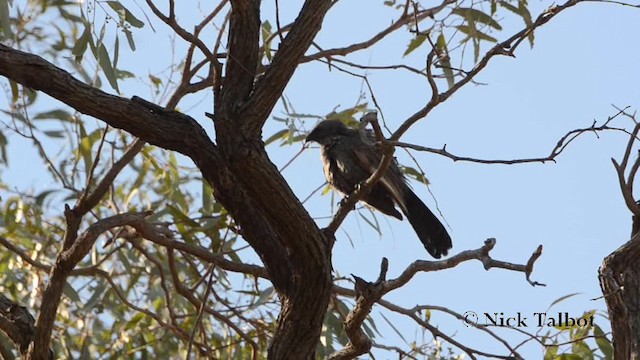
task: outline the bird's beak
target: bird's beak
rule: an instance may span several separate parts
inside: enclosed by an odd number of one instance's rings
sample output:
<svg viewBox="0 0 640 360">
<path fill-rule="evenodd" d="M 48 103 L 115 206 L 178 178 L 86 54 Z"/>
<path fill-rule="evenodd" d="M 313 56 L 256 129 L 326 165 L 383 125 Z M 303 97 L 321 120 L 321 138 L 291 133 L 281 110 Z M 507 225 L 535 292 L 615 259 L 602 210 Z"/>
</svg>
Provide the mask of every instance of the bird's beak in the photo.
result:
<svg viewBox="0 0 640 360">
<path fill-rule="evenodd" d="M 305 144 L 306 146 L 309 142 L 313 142 L 313 141 L 317 142 L 317 133 L 314 128 L 314 130 L 313 130 L 309 133 L 305 139 Z"/>
</svg>

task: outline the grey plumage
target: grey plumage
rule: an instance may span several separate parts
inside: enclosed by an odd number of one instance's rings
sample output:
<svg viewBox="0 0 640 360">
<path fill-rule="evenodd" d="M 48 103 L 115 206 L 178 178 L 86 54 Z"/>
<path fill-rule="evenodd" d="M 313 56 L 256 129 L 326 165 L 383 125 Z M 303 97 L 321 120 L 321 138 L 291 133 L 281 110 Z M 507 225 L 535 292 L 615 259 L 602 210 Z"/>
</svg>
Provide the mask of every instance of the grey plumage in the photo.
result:
<svg viewBox="0 0 640 360">
<path fill-rule="evenodd" d="M 374 144 L 375 140 L 371 134 L 366 134 L 356 129 L 351 129 L 341 122 L 336 120 L 326 120 L 319 123 L 307 136 L 306 141 L 314 141 L 321 145 L 321 155 L 326 179 L 333 188 L 345 195 L 352 193 L 355 187 L 366 180 L 377 168 L 381 160 L 382 156 Z M 404 175 L 394 160 L 381 178 L 361 200 L 371 207 L 380 211 L 385 214 L 402 220 L 402 214 L 394 207 L 397 205 L 410 222 L 417 235 L 427 250 L 433 257 L 438 258 L 446 254 L 452 246 L 451 239 L 445 228 L 437 218 L 410 188 Z"/>
</svg>

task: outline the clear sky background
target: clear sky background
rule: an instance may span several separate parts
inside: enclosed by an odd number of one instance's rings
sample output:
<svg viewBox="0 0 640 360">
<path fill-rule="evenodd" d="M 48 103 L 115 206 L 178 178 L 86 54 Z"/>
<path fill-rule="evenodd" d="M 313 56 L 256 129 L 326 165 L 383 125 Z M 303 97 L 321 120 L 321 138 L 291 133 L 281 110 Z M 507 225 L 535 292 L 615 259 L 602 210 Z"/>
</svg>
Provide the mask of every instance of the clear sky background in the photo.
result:
<svg viewBox="0 0 640 360">
<path fill-rule="evenodd" d="M 577 316 L 590 309 L 606 310 L 604 300 L 589 300 L 601 296 L 596 272 L 604 257 L 629 239 L 631 214 L 624 205 L 610 158 L 621 158 L 628 137 L 607 132 L 598 136 L 586 134 L 569 146 L 554 164 L 490 165 L 456 162 L 434 154 L 412 152 L 432 183 L 430 188 L 450 228 L 454 246 L 452 254 L 481 247 L 486 238 L 496 237 L 497 245 L 491 254 L 495 259 L 524 264 L 540 243 L 545 248 L 531 278 L 548 285 L 534 288 L 526 282 L 523 274 L 496 269 L 485 271 L 480 262 L 469 262 L 450 270 L 417 275 L 409 285 L 384 297 L 405 307 L 423 304 L 446 306 L 457 312 L 520 314 L 533 319 L 533 312 L 544 312 L 553 300 L 571 293 L 581 293 L 553 308 Z M 486 159 L 508 159 L 546 156 L 567 131 L 601 122 L 618 111 L 612 106 L 640 108 L 639 44 L 640 9 L 592 2 L 570 8 L 537 31 L 533 50 L 525 43 L 516 52 L 517 58 L 497 57 L 474 80 L 486 85 L 467 85 L 410 130 L 402 140 L 431 147 L 444 146 L 454 154 Z M 389 277 L 397 277 L 414 259 L 430 259 L 408 223 L 378 215 L 383 233 L 380 237 L 355 212 L 350 214 L 339 233 L 333 257 L 335 271 L 342 276 L 353 274 L 372 280 L 377 277 L 382 256 L 390 259 Z M 298 113 L 321 115 L 356 105 L 363 87 L 362 81 L 319 63 L 301 65 L 285 92 Z M 369 38 L 399 15 L 381 2 L 342 1 L 333 7 L 316 42 L 324 48 L 342 46 Z M 425 79 L 398 69 L 366 73 L 387 125 L 394 131 L 403 121 L 426 103 L 431 92 Z M 137 52 L 120 51 L 120 65 L 143 80 L 170 65 L 170 43 L 165 27 L 148 12 L 156 32 L 149 27 L 133 32 L 138 46 Z M 382 65 L 405 63 L 422 68 L 429 48 L 426 44 L 405 58 L 401 56 L 413 35 L 401 30 L 372 49 L 361 51 L 348 59 L 365 64 Z M 300 200 L 324 182 L 317 146 L 305 151 L 283 174 Z M 11 166 L 3 175 L 6 182 L 32 183 L 36 189 L 47 186 L 39 179 L 42 169 L 30 144 L 12 137 Z M 433 322 L 463 343 L 489 351 L 505 352 L 499 345 L 455 319 L 434 313 Z M 203 113 L 212 109 L 210 93 L 187 98 L 179 107 L 197 120 L 213 135 L 210 123 Z M 304 205 L 323 227 L 332 211 L 331 196 L 316 195 Z M 519 18 L 504 12 L 499 17 L 505 31 L 490 34 L 502 41 L 524 26 Z M 280 168 L 300 150 L 301 144 L 269 148 L 272 159 Z M 149 88 L 131 79 L 121 84 L 122 95 L 149 97 Z M 421 334 L 410 321 L 394 316 L 395 326 L 403 331 L 406 339 L 420 341 Z M 282 24 L 293 19 L 302 1 L 280 4 Z M 178 13 L 185 25 L 200 20 L 200 11 L 187 6 Z M 434 199 L 420 183 L 413 184 L 417 194 L 434 210 Z M 380 317 L 376 317 L 387 342 L 400 341 Z M 534 18 L 552 2 L 532 1 L 531 11 Z M 530 344 L 523 353 L 529 358 L 540 358 L 540 345 Z M 264 131 L 265 139 L 281 128 L 281 124 L 270 120 Z M 273 19 L 273 3 L 264 4 L 263 17 Z M 400 162 L 413 166 L 404 151 L 396 151 Z M 633 127 L 628 119 L 618 118 L 614 125 Z M 184 44 L 177 41 L 175 54 L 183 54 Z M 283 116 L 283 107 L 279 103 L 272 115 Z M 459 64 L 460 51 L 451 54 L 454 65 Z M 142 20 L 142 11 L 133 5 L 129 8 Z M 369 91 L 364 87 L 365 101 L 372 105 Z M 316 123 L 312 118 L 303 125 L 310 130 Z M 532 319 L 527 331 L 538 331 Z M 468 49 L 465 58 L 471 60 L 472 50 Z M 522 336 L 506 335 L 513 340 Z M 33 161 L 19 160 L 32 156 Z"/>
</svg>

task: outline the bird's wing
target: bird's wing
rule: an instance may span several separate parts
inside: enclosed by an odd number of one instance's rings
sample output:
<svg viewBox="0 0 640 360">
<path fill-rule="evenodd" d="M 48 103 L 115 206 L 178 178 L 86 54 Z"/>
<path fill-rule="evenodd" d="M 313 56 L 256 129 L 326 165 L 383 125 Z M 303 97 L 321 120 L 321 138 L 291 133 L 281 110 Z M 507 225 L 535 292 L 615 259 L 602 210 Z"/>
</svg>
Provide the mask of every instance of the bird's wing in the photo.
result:
<svg viewBox="0 0 640 360">
<path fill-rule="evenodd" d="M 357 153 L 351 146 L 340 146 L 340 149 L 332 149 L 331 155 L 327 154 L 323 156 L 325 175 L 332 187 L 344 194 L 349 194 L 354 191 L 355 187 L 366 180 L 372 173 L 369 166 L 358 158 Z M 394 200 L 391 194 L 380 181 L 371 190 L 368 194 L 361 199 L 365 203 L 371 207 L 385 214 L 396 218 L 402 220 L 402 215 L 394 206 Z"/>
<path fill-rule="evenodd" d="M 404 193 L 407 186 L 402 173 L 393 159 L 392 162 L 386 170 L 376 186 L 380 183 L 389 193 L 389 194 L 402 209 L 404 213 L 406 210 L 405 197 Z M 367 178 L 376 171 L 383 157 L 373 145 L 363 144 L 362 145 L 353 149 L 353 157 L 355 161 L 363 170 L 367 172 Z"/>
</svg>

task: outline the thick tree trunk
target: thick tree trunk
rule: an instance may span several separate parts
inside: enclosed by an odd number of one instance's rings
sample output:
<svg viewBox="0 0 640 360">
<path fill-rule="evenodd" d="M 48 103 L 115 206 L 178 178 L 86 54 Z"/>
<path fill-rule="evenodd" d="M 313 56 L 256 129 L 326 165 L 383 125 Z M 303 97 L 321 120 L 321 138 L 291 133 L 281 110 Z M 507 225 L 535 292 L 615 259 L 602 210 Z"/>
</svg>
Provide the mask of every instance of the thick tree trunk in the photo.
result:
<svg viewBox="0 0 640 360">
<path fill-rule="evenodd" d="M 608 309 L 611 324 L 615 359 L 640 360 L 640 235 L 637 231 L 639 222 L 634 218 L 633 235 L 631 240 L 605 258 L 599 272 L 600 283 Z"/>
<path fill-rule="evenodd" d="M 236 114 L 233 110 L 238 107 L 230 105 L 219 108 L 214 117 L 218 144 L 214 144 L 200 125 L 193 119 L 177 112 L 149 109 L 140 103 L 108 94 L 82 83 L 63 70 L 34 55 L 15 50 L 0 44 L 0 74 L 21 84 L 44 92 L 83 113 L 96 117 L 117 128 L 125 130 L 149 143 L 184 154 L 192 159 L 214 190 L 215 197 L 229 212 L 240 226 L 244 237 L 260 256 L 281 299 L 283 306 L 269 353 L 269 359 L 307 359 L 313 356 L 318 341 L 332 286 L 331 277 L 331 244 L 313 221 L 266 153 L 260 132 L 242 124 L 262 122 L 263 120 Z M 48 350 L 48 343 L 39 348 Z"/>
</svg>

